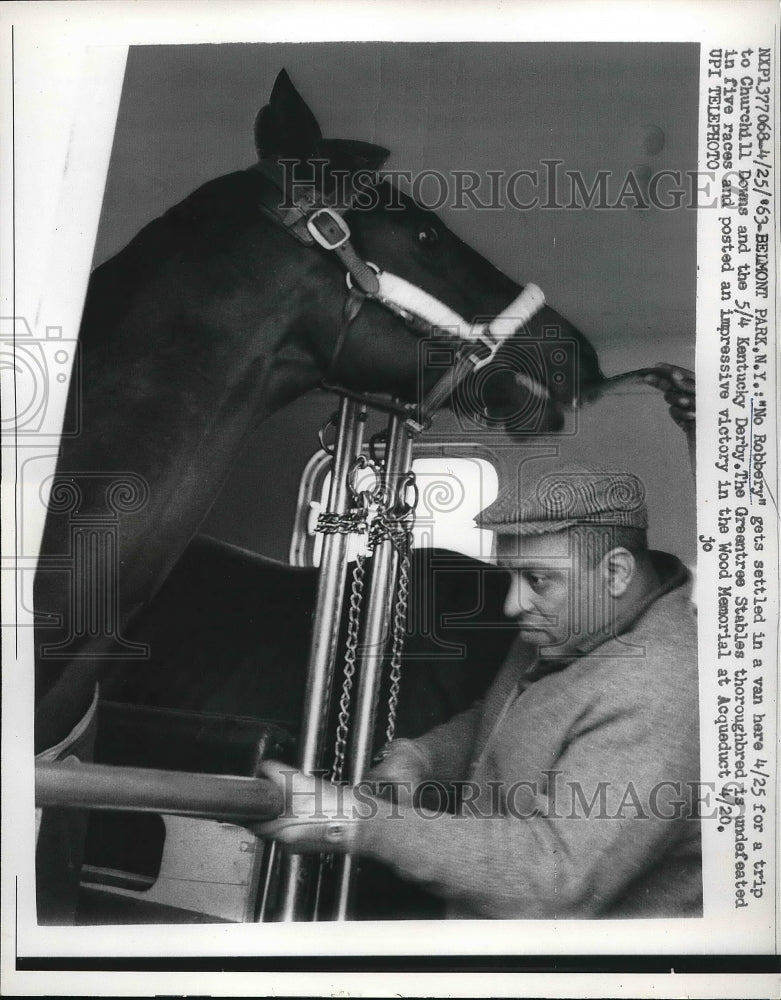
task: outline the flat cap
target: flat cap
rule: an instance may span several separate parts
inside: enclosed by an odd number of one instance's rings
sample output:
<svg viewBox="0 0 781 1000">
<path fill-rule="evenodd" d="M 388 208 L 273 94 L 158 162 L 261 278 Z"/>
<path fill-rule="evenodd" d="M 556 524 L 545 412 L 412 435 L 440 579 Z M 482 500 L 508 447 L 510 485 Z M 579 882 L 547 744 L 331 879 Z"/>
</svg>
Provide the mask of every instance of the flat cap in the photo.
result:
<svg viewBox="0 0 781 1000">
<path fill-rule="evenodd" d="M 644 484 L 635 474 L 617 470 L 567 469 L 550 473 L 541 478 L 526 497 L 519 501 L 515 484 L 502 490 L 494 502 L 477 515 L 475 521 L 479 527 L 505 534 L 532 535 L 556 532 L 576 525 L 601 525 L 645 529 L 649 527 Z"/>
</svg>

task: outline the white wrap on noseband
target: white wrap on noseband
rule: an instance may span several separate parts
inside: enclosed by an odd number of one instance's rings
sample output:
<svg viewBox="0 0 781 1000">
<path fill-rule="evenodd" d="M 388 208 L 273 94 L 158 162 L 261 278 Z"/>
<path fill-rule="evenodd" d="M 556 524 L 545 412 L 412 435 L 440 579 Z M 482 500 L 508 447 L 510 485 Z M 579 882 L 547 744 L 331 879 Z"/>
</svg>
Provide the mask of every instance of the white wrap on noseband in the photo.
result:
<svg viewBox="0 0 781 1000">
<path fill-rule="evenodd" d="M 541 289 L 533 283 L 526 285 L 517 297 L 499 314 L 487 325 L 486 332 L 490 337 L 501 342 L 512 336 L 536 314 L 545 305 L 545 296 Z"/>
<path fill-rule="evenodd" d="M 469 339 L 470 324 L 462 317 L 439 300 L 408 281 L 389 272 L 378 271 L 379 291 L 372 297 L 389 309 L 405 318 L 418 320 L 444 331 L 450 332 L 462 339 Z"/>
<path fill-rule="evenodd" d="M 377 276 L 379 283 L 379 292 L 373 297 L 391 310 L 403 316 L 420 320 L 441 330 L 451 332 L 463 340 L 477 340 L 487 335 L 490 339 L 500 342 L 512 336 L 540 310 L 545 302 L 544 294 L 535 284 L 528 284 L 514 300 L 488 324 L 471 324 L 439 300 L 408 281 L 388 272 L 379 271 Z"/>
</svg>

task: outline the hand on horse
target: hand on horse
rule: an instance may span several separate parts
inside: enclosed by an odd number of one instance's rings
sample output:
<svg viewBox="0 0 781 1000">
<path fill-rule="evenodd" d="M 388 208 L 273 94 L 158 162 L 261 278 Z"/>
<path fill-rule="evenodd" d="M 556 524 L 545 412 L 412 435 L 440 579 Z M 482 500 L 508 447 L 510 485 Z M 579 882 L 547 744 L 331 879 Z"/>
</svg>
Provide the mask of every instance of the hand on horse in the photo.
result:
<svg viewBox="0 0 781 1000">
<path fill-rule="evenodd" d="M 660 363 L 653 374 L 646 375 L 644 380 L 647 384 L 655 387 L 664 393 L 664 397 L 669 406 L 670 416 L 687 435 L 693 433 L 696 419 L 696 390 L 694 373 L 686 369 L 668 364 Z"/>
<path fill-rule="evenodd" d="M 305 774 L 277 761 L 265 761 L 257 776 L 269 778 L 282 792 L 285 809 L 277 819 L 248 827 L 259 836 L 276 840 L 293 853 L 347 853 L 355 848 L 359 822 L 377 814 L 377 802 L 364 790 L 358 790 L 348 785 L 336 785 L 325 779 Z"/>
</svg>

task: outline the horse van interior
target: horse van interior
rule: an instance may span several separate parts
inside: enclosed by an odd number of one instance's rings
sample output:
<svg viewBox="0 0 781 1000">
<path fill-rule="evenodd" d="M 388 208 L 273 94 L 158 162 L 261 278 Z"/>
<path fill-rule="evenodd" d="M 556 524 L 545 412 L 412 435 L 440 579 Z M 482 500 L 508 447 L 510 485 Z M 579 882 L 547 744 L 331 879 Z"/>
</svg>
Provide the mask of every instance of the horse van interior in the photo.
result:
<svg viewBox="0 0 781 1000">
<path fill-rule="evenodd" d="M 389 167 L 417 171 L 516 169 L 556 157 L 591 177 L 600 168 L 621 172 L 696 169 L 698 49 L 688 45 L 490 45 L 435 44 L 139 46 L 130 50 L 93 265 L 111 259 L 144 225 L 212 177 L 243 168 L 252 157 L 252 122 L 284 67 L 328 134 L 382 143 L 393 151 Z M 108 663 L 101 675 L 93 760 L 102 764 L 203 774 L 253 776 L 261 757 L 297 762 L 323 537 L 317 526 L 328 499 L 338 395 L 316 386 L 280 406 L 246 434 L 237 457 L 211 489 L 207 514 L 124 637 L 147 655 Z M 512 434 L 497 421 L 470 419 L 458 406 L 441 409 L 411 447 L 416 498 L 401 679 L 394 715 L 395 736 L 416 737 L 471 704 L 488 686 L 512 641 L 513 628 L 502 612 L 507 580 L 491 562 L 494 538 L 473 521 L 507 483 L 528 482 L 566 462 L 626 468 L 640 476 L 647 489 L 651 547 L 674 552 L 690 565 L 695 562 L 694 491 L 686 444 L 655 388 L 632 383 L 570 413 L 559 430 Z M 514 280 L 534 283 L 590 339 L 607 374 L 664 362 L 694 368 L 696 212 L 482 211 L 444 205 L 436 210 L 445 224 Z M 251 922 L 261 919 L 271 876 L 268 846 L 240 824 L 151 811 L 94 809 L 80 814 L 85 837 L 76 893 L 64 892 L 55 872 L 46 880 L 46 839 L 58 836 L 45 814 L 39 841 L 39 923 Z M 354 914 L 357 919 L 401 919 L 443 916 L 439 901 L 376 865 L 360 865 Z M 382 459 L 387 414 L 369 409 L 362 448 L 366 459 Z M 392 688 L 386 653 L 373 750 L 383 746 Z M 352 537 L 347 558 L 348 593 L 367 548 L 361 535 Z M 340 710 L 338 689 L 328 704 L 329 767 Z M 331 630 L 346 642 L 349 630 L 349 600 Z"/>
</svg>

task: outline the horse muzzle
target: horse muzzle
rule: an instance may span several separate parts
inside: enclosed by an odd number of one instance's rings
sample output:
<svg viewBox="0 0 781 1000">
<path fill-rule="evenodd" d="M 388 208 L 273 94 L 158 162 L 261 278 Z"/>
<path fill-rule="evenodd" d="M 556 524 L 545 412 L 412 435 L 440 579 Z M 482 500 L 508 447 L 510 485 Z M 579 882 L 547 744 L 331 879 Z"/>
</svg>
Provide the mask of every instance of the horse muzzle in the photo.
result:
<svg viewBox="0 0 781 1000">
<path fill-rule="evenodd" d="M 407 421 L 411 430 L 419 432 L 429 425 L 433 415 L 447 400 L 452 398 L 461 383 L 479 373 L 494 361 L 497 351 L 520 332 L 545 303 L 544 293 L 535 285 L 528 284 L 504 310 L 487 323 L 470 323 L 439 300 L 398 276 L 377 270 L 378 291 L 372 297 L 419 333 L 431 336 L 448 336 L 460 339 L 464 344 L 449 372 L 436 383 L 419 406 L 417 416 Z M 532 345 L 524 342 L 516 371 L 499 373 L 503 376 L 502 407 L 510 413 L 517 413 L 519 398 L 523 401 L 521 412 L 527 408 L 529 401 L 546 411 L 551 400 L 543 365 L 529 367 L 525 356 Z M 491 405 L 482 406 L 485 417 L 491 417 Z M 492 376 L 490 370 L 476 377 L 484 381 Z M 546 419 L 552 428 L 558 423 Z M 508 373 L 512 380 L 507 384 Z"/>
</svg>

